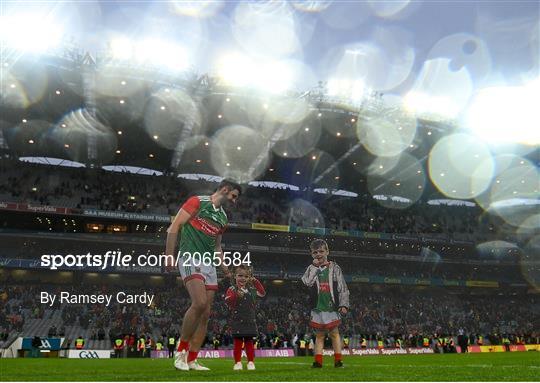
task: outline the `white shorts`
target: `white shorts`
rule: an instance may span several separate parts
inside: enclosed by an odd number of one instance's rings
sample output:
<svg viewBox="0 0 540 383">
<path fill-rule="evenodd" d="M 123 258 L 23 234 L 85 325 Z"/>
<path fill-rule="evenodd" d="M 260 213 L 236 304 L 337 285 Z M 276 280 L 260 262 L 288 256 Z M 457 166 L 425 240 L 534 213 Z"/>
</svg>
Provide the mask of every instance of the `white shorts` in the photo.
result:
<svg viewBox="0 0 540 383">
<path fill-rule="evenodd" d="M 341 321 L 339 314 L 336 312 L 325 312 L 317 310 L 312 310 L 311 315 L 310 326 L 316 330 L 325 331 L 323 330 L 330 331 L 340 325 Z"/>
<path fill-rule="evenodd" d="M 179 263 L 179 270 L 184 283 L 184 284 L 190 280 L 195 279 L 199 279 L 203 281 L 207 290 L 211 290 L 218 291 L 217 274 L 216 269 L 214 265 L 206 266 L 202 264 L 195 266 L 192 264 L 188 266 L 183 266 L 183 259 L 181 259 Z"/>
</svg>

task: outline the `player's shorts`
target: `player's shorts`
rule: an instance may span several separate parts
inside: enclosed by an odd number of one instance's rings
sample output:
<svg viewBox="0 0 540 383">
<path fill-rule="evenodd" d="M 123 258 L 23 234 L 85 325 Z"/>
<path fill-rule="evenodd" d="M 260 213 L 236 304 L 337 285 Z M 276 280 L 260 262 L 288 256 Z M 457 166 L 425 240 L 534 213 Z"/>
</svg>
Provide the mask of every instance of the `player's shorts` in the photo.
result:
<svg viewBox="0 0 540 383">
<path fill-rule="evenodd" d="M 218 291 L 217 274 L 216 269 L 214 265 L 206 266 L 202 264 L 195 266 L 193 264 L 187 265 L 183 265 L 183 258 L 181 258 L 178 265 L 181 276 L 183 280 L 184 284 L 188 281 L 194 279 L 199 279 L 203 281 L 207 290 L 211 290 Z"/>
<path fill-rule="evenodd" d="M 320 330 L 329 331 L 337 327 L 341 323 L 341 319 L 338 313 L 334 311 L 330 312 L 315 310 L 311 310 L 311 317 L 310 326 L 316 330 Z"/>
</svg>

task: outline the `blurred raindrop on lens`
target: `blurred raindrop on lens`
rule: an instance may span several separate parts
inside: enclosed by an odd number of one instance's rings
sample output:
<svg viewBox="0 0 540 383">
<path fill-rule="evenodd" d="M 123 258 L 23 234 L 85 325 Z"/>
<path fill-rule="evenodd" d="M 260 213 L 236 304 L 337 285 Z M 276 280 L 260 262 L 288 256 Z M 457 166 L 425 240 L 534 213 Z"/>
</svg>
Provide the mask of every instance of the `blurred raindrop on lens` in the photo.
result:
<svg viewBox="0 0 540 383">
<path fill-rule="evenodd" d="M 444 121 L 451 120 L 459 116 L 461 112 L 467 104 L 472 94 L 473 88 L 473 84 L 470 75 L 465 66 L 456 71 L 451 68 L 451 60 L 447 58 L 440 58 L 425 61 L 421 71 L 411 91 L 405 96 L 405 105 L 408 110 L 415 113 L 418 118 L 434 121 Z"/>
<path fill-rule="evenodd" d="M 374 115 L 359 116 L 356 127 L 357 135 L 359 140 L 369 152 L 377 156 L 392 157 L 396 156 L 407 149 L 414 139 L 416 133 L 417 125 L 416 118 L 396 108 L 392 108 L 381 112 L 380 114 Z"/>
<path fill-rule="evenodd" d="M 371 10 L 366 2 L 348 2 L 346 7 L 338 2 L 332 2 L 332 4 L 326 9 L 321 12 L 320 16 L 323 22 L 334 29 L 347 30 L 351 30 L 357 28 L 369 18 L 371 14 Z"/>
<path fill-rule="evenodd" d="M 150 137 L 157 136 L 160 138 L 155 142 L 164 147 L 170 149 L 174 149 L 182 136 L 186 129 L 190 131 L 185 133 L 188 137 L 192 135 L 201 134 L 202 123 L 202 119 L 199 107 L 192 98 L 183 91 L 179 89 L 170 89 L 164 88 L 153 94 L 147 104 L 144 115 L 144 128 Z"/>
<path fill-rule="evenodd" d="M 416 158 L 408 153 L 404 152 L 401 155 L 394 157 L 377 158 L 369 169 L 369 174 L 367 180 L 369 192 L 377 202 L 384 207 L 396 209 L 404 209 L 412 205 L 420 199 L 425 188 L 426 176 L 422 166 Z M 385 168 L 386 165 L 389 169 Z"/>
<path fill-rule="evenodd" d="M 540 175 L 536 166 L 526 159 L 515 156 L 505 156 L 500 159 L 496 159 L 497 168 L 490 188 L 482 195 L 477 198 L 477 202 L 485 209 L 492 214 L 496 214 L 515 227 L 519 227 L 531 217 L 538 214 L 540 182 Z"/>
<path fill-rule="evenodd" d="M 508 255 L 509 250 L 517 250 L 519 249 L 516 244 L 505 241 L 497 240 L 477 244 L 476 248 L 478 252 L 481 257 L 490 258 L 502 259 Z"/>
<path fill-rule="evenodd" d="M 483 80 L 489 76 L 491 72 L 492 62 L 490 50 L 484 40 L 474 35 L 466 33 L 459 33 L 447 36 L 438 41 L 428 54 L 428 60 L 439 59 L 449 59 L 449 67 L 456 71 L 465 68 L 469 75 L 473 84 L 477 85 L 482 84 Z"/>
<path fill-rule="evenodd" d="M 391 18 L 396 16 L 408 6 L 411 0 L 403 0 L 391 1 L 393 2 L 382 0 L 384 1 L 376 0 L 368 0 L 368 4 L 376 15 L 382 18 Z"/>
<path fill-rule="evenodd" d="M 202 18 L 208 18 L 216 15 L 225 5 L 225 1 L 221 0 L 205 1 L 184 1 L 172 0 L 171 4 L 173 11 L 180 15 Z"/>
<path fill-rule="evenodd" d="M 294 134 L 290 136 L 290 133 L 282 134 L 281 136 L 286 138 L 279 140 L 273 145 L 272 149 L 275 154 L 282 157 L 293 158 L 301 157 L 314 150 L 319 140 L 322 131 L 320 119 L 308 119 L 303 124 L 299 124 L 299 126 L 293 128 Z M 285 126 L 287 129 L 289 126 Z"/>
<path fill-rule="evenodd" d="M 266 169 L 270 158 L 268 142 L 256 131 L 248 127 L 238 125 L 234 125 L 220 129 L 212 138 L 211 162 L 213 167 L 218 174 L 226 178 L 232 179 L 240 183 L 246 183 L 255 179 L 263 173 Z"/>
<path fill-rule="evenodd" d="M 48 74 L 47 69 L 43 64 L 38 61 L 21 60 L 9 67 L 7 71 L 3 73 L 0 91 L 0 105 L 4 105 L 8 107 L 21 108 L 26 108 L 42 100 L 48 85 Z"/>
<path fill-rule="evenodd" d="M 443 194 L 451 198 L 463 198 L 467 199 L 475 197 L 484 192 L 489 186 L 493 177 L 495 169 L 495 165 L 489 148 L 481 141 L 476 137 L 465 134 L 454 134 L 441 138 L 433 147 L 429 155 L 429 174 L 433 183 L 439 190 Z"/>
<path fill-rule="evenodd" d="M 271 2 L 239 2 L 234 11 L 232 28 L 233 34 L 238 44 L 253 56 L 278 58 L 286 56 L 296 52 L 300 49 L 301 45 L 296 34 L 296 22 L 294 14 L 287 3 L 283 1 L 275 1 Z"/>
<path fill-rule="evenodd" d="M 71 160 L 81 162 L 86 162 L 89 160 L 101 162 L 107 162 L 114 158 L 117 145 L 117 136 L 108 125 L 107 122 L 95 115 L 85 108 L 82 108 L 71 112 L 58 121 L 51 132 L 50 139 L 57 143 L 58 146 L 69 145 L 66 151 Z M 89 147 L 95 146 L 95 148 L 88 150 Z M 90 152 L 95 149 L 95 153 Z"/>
<path fill-rule="evenodd" d="M 521 272 L 524 277 L 531 285 L 535 290 L 540 290 L 540 235 L 537 235 L 528 242 L 524 248 L 520 263 L 521 265 Z"/>
<path fill-rule="evenodd" d="M 303 187 L 307 187 L 315 189 L 320 189 L 337 190 L 339 185 L 340 171 L 333 156 L 321 150 L 314 150 L 307 156 L 298 159 L 295 163 L 291 170 L 292 176 L 293 177 L 291 183 Z M 311 156 L 316 156 L 314 161 Z M 331 194 L 327 194 L 327 198 L 331 196 Z"/>
<path fill-rule="evenodd" d="M 11 149 L 21 153 L 35 151 L 43 145 L 43 139 L 51 127 L 51 123 L 44 120 L 28 120 L 27 122 L 16 125 L 9 124 L 10 128 L 5 129 L 6 139 Z M 29 146 L 29 141 L 31 141 L 35 144 Z"/>
<path fill-rule="evenodd" d="M 318 13 L 326 9 L 331 5 L 332 1 L 328 0 L 321 1 L 305 0 L 291 0 L 290 2 L 295 9 L 306 12 L 313 13 Z"/>
<path fill-rule="evenodd" d="M 325 221 L 323 216 L 319 209 L 309 202 L 305 200 L 301 199 L 295 199 L 289 204 L 288 215 L 288 225 L 292 226 L 307 227 L 325 227 Z"/>
</svg>

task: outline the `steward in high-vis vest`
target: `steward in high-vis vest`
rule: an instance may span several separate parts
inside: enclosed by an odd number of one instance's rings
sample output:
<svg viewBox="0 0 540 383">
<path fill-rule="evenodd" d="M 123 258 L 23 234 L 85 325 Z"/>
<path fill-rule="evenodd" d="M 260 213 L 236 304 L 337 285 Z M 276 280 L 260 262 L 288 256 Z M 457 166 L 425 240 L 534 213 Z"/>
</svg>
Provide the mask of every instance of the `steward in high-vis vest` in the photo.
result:
<svg viewBox="0 0 540 383">
<path fill-rule="evenodd" d="M 402 343 L 400 338 L 398 338 L 395 340 L 395 344 L 396 348 L 401 348 Z"/>
<path fill-rule="evenodd" d="M 162 351 L 163 349 L 163 344 L 159 339 L 155 344 L 155 350 L 158 351 Z"/>
<path fill-rule="evenodd" d="M 362 349 L 366 349 L 367 347 L 367 340 L 364 336 L 363 338 L 362 336 L 360 344 Z"/>
<path fill-rule="evenodd" d="M 377 347 L 378 349 L 382 349 L 384 348 L 384 344 L 383 340 L 379 338 L 377 341 Z"/>
<path fill-rule="evenodd" d="M 344 349 L 348 349 L 349 347 L 349 338 L 348 336 L 344 336 L 343 341 L 343 345 Z"/>
<path fill-rule="evenodd" d="M 85 341 L 84 340 L 80 335 L 75 341 L 75 348 L 79 350 L 84 348 Z"/>
<path fill-rule="evenodd" d="M 144 337 L 140 337 L 137 343 L 137 350 L 140 358 L 144 356 L 145 346 L 145 339 Z"/>
<path fill-rule="evenodd" d="M 305 339 L 301 339 L 299 342 L 299 356 L 306 356 L 306 351 L 307 343 Z"/>
<path fill-rule="evenodd" d="M 457 352 L 456 349 L 454 339 L 451 337 L 450 336 L 447 347 L 449 352 L 451 353 L 455 353 Z"/>
<path fill-rule="evenodd" d="M 176 343 L 176 338 L 172 335 L 168 337 L 168 341 L 167 345 L 168 349 L 168 358 L 173 358 L 174 356 L 175 347 Z"/>
<path fill-rule="evenodd" d="M 502 339 L 502 343 L 504 347 L 506 352 L 510 352 L 510 342 L 511 344 L 509 337 L 505 335 Z"/>
<path fill-rule="evenodd" d="M 444 348 L 444 342 L 442 337 L 438 337 L 437 339 L 436 337 L 436 351 L 440 353 L 443 353 L 444 351 L 443 346 Z"/>
<path fill-rule="evenodd" d="M 478 335 L 477 340 L 477 344 L 481 346 L 482 344 L 483 346 L 483 337 L 482 335 Z"/>
<path fill-rule="evenodd" d="M 148 337 L 145 343 L 145 354 L 144 356 L 149 358 L 151 355 L 152 346 L 153 342 L 151 338 L 149 337 Z"/>
<path fill-rule="evenodd" d="M 219 349 L 220 344 L 220 340 L 215 336 L 214 336 L 212 341 L 214 349 L 217 350 Z"/>
<path fill-rule="evenodd" d="M 115 356 L 116 358 L 120 358 L 121 357 L 124 346 L 124 342 L 122 338 L 119 336 L 115 338 L 114 344 Z"/>
<path fill-rule="evenodd" d="M 424 336 L 423 338 L 423 342 L 422 345 L 424 348 L 429 347 L 429 338 L 428 338 Z"/>
</svg>

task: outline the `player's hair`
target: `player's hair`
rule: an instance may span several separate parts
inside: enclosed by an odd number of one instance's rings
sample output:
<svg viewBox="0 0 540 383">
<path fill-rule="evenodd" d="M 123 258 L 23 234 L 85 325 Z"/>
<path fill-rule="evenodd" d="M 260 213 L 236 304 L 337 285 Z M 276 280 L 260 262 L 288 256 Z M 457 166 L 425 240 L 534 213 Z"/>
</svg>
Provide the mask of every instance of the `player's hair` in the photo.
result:
<svg viewBox="0 0 540 383">
<path fill-rule="evenodd" d="M 313 250 L 318 249 L 322 247 L 324 247 L 327 249 L 329 249 L 327 242 L 323 239 L 314 239 L 310 244 L 310 249 Z"/>
<path fill-rule="evenodd" d="M 239 197 L 242 193 L 242 187 L 237 183 L 231 180 L 223 179 L 219 184 L 217 188 L 218 191 L 224 187 L 227 187 L 231 189 L 229 190 L 237 190 L 239 193 Z"/>
</svg>

